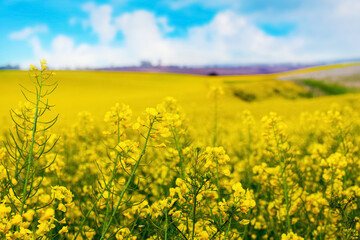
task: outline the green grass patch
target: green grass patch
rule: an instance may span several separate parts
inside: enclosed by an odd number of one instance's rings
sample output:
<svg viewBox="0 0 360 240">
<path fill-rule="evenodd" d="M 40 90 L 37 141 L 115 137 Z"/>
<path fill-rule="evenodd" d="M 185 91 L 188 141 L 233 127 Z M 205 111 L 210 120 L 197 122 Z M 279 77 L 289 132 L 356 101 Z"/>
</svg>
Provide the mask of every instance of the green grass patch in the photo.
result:
<svg viewBox="0 0 360 240">
<path fill-rule="evenodd" d="M 233 83 L 226 83 L 232 91 L 234 96 L 246 102 L 252 102 L 260 100 L 264 100 L 269 98 L 278 97 L 288 99 L 294 99 L 308 97 L 312 96 L 307 89 L 300 85 L 296 83 L 288 81 L 276 80 L 256 80 L 243 83 L 244 82 Z"/>
<path fill-rule="evenodd" d="M 355 90 L 338 84 L 336 83 L 331 83 L 317 80 L 309 79 L 303 79 L 305 80 L 301 80 L 301 83 L 311 88 L 312 91 L 317 92 L 313 90 L 315 90 L 319 91 L 324 95 L 338 95 L 342 94 L 353 93 L 354 91 Z"/>
</svg>

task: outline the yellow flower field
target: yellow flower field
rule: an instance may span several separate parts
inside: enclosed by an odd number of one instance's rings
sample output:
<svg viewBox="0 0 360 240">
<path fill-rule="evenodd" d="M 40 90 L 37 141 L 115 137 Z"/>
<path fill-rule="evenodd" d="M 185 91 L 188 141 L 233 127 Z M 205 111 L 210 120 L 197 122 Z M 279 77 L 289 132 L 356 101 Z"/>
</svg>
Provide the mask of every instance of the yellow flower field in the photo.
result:
<svg viewBox="0 0 360 240">
<path fill-rule="evenodd" d="M 358 94 L 351 94 L 313 98 L 305 98 L 306 89 L 294 83 L 277 80 L 280 75 L 216 77 L 184 75 L 77 71 L 48 71 L 46 61 L 42 59 L 40 71 L 33 66 L 29 72 L 15 71 L 0 71 L 0 84 L 3 90 L 0 108 L 1 135 L 0 156 L 0 239 L 196 239 L 200 240 L 221 239 L 359 239 L 360 227 L 360 161 L 359 157 L 360 131 L 360 99 Z M 256 101 L 247 102 L 239 98 L 239 93 L 254 96 Z"/>
</svg>

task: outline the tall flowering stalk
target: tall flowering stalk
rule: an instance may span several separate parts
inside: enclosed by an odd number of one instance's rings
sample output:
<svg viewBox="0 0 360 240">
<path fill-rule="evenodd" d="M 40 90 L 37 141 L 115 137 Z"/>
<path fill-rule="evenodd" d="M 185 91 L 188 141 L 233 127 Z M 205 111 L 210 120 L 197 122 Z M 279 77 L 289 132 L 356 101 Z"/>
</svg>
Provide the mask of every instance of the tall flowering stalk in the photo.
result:
<svg viewBox="0 0 360 240">
<path fill-rule="evenodd" d="M 35 66 L 31 65 L 30 73 L 30 77 L 34 85 L 33 91 L 22 86 L 22 93 L 26 100 L 25 104 L 18 109 L 11 110 L 11 117 L 15 126 L 10 132 L 10 136 L 4 145 L 11 160 L 7 169 L 7 174 L 10 181 L 9 187 L 14 192 L 15 198 L 19 200 L 19 204 L 16 208 L 20 215 L 24 212 L 26 201 L 34 195 L 38 189 L 41 183 L 35 184 L 35 177 L 42 177 L 45 170 L 55 161 L 56 155 L 53 160 L 48 163 L 43 164 L 44 155 L 53 149 L 58 139 L 52 135 L 46 132 L 56 123 L 58 116 L 48 120 L 47 112 L 51 110 L 53 106 L 49 104 L 47 97 L 57 88 L 57 82 L 52 79 L 55 73 L 47 71 L 46 60 L 40 60 L 41 70 L 38 70 Z"/>
<path fill-rule="evenodd" d="M 20 104 L 19 108 L 11 110 L 11 117 L 14 124 L 5 143 L 6 155 L 1 160 L 0 168 L 5 169 L 7 180 L 0 185 L 2 190 L 0 212 L 0 236 L 4 239 L 37 239 L 44 238 L 51 239 L 68 231 L 65 213 L 74 206 L 72 192 L 63 186 L 51 186 L 51 180 L 59 182 L 62 161 L 55 161 L 58 155 L 50 152 L 55 146 L 59 139 L 55 134 L 50 134 L 49 129 L 57 122 L 57 116 L 51 119 L 46 113 L 51 110 L 53 106 L 49 104 L 47 97 L 57 88 L 57 82 L 53 80 L 54 73 L 47 71 L 46 60 L 40 60 L 41 70 L 38 70 L 35 66 L 31 66 L 30 77 L 33 81 L 34 89 L 23 88 L 22 92 L 26 100 L 25 104 Z M 47 173 L 56 173 L 51 176 Z"/>
</svg>

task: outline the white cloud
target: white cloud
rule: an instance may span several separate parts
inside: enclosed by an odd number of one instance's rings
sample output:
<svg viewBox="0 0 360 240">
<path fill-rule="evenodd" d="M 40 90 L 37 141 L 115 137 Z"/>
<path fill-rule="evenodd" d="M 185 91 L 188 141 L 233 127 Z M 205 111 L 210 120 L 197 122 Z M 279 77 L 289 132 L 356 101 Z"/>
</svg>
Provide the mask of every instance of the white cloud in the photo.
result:
<svg viewBox="0 0 360 240">
<path fill-rule="evenodd" d="M 257 21 L 267 22 L 271 21 L 275 22 L 282 22 L 286 21 L 295 23 L 296 27 L 289 37 L 302 39 L 303 45 L 301 48 L 301 54 L 314 61 L 321 60 L 331 60 L 349 58 L 359 58 L 360 46 L 357 41 L 360 37 L 360 25 L 355 23 L 360 22 L 360 2 L 357 0 L 344 0 L 340 1 L 334 0 L 323 0 L 315 1 L 305 0 L 299 8 L 288 11 L 283 14 L 267 13 L 257 13 L 251 17 Z"/>
<path fill-rule="evenodd" d="M 26 69 L 31 64 L 38 61 L 38 59 L 47 59 L 50 67 L 56 69 L 66 68 L 73 69 L 81 67 L 104 67 L 120 62 L 116 59 L 126 55 L 123 48 L 116 48 L 104 45 L 91 45 L 85 44 L 75 45 L 74 41 L 71 37 L 64 35 L 58 35 L 52 41 L 50 49 L 44 49 L 41 44 L 38 38 L 31 38 L 30 43 L 34 51 L 35 58 L 24 61 L 21 65 L 21 68 Z M 121 64 L 126 64 L 124 58 Z"/>
<path fill-rule="evenodd" d="M 357 13 L 360 9 L 360 4 L 356 4 L 356 0 L 344 0 L 340 2 L 335 0 L 328 0 L 326 9 L 322 0 L 311 8 L 308 2 L 298 9 L 287 12 L 281 16 L 270 13 L 256 13 L 252 15 L 243 15 L 230 10 L 218 12 L 212 20 L 206 24 L 188 28 L 186 37 L 169 37 L 168 33 L 175 30 L 164 16 L 156 16 L 153 12 L 142 10 L 125 13 L 118 16 L 112 16 L 112 8 L 108 5 L 97 6 L 92 3 L 84 4 L 83 9 L 90 14 L 86 21 L 88 25 L 99 38 L 99 44 L 75 43 L 71 36 L 59 35 L 54 38 L 50 49 L 42 49 L 39 38 L 33 36 L 29 42 L 34 50 L 35 59 L 47 58 L 50 66 L 57 68 L 100 67 L 126 65 L 136 65 L 142 60 L 148 60 L 154 63 L 161 59 L 163 64 L 193 65 L 218 64 L 259 63 L 269 62 L 273 63 L 290 62 L 311 62 L 344 58 L 359 57 L 360 47 L 358 40 L 360 36 L 360 25 L 354 23 L 360 22 L 360 17 Z M 258 21 L 266 22 L 270 19 L 274 22 L 288 21 L 295 23 L 296 27 L 289 35 L 278 37 L 271 36 L 263 31 L 258 25 Z M 122 43 L 116 45 L 114 39 L 119 32 L 123 37 Z"/>
<path fill-rule="evenodd" d="M 290 47 L 295 39 L 302 47 L 293 53 L 296 54 L 298 61 L 308 61 L 329 60 L 347 58 L 358 58 L 360 51 L 360 44 L 358 44 L 360 37 L 360 20 L 360 0 L 316 0 L 318 1 L 308 0 L 291 1 L 281 0 L 275 0 L 269 4 L 268 1 L 256 0 L 247 1 L 229 0 L 220 1 L 212 0 L 171 0 L 165 2 L 174 8 L 181 8 L 196 4 L 208 8 L 227 8 L 248 11 L 245 16 L 247 20 L 254 24 L 264 23 L 267 24 L 290 23 L 296 26 L 289 36 L 276 39 L 278 46 L 285 46 Z M 273 51 L 272 55 L 276 58 L 277 52 L 277 46 Z M 246 10 L 246 4 L 250 4 L 251 8 Z M 290 43 L 286 41 L 284 43 L 283 39 L 289 39 Z M 258 53 L 251 55 L 255 58 Z"/>
<path fill-rule="evenodd" d="M 124 37 L 124 48 L 130 53 L 128 54 L 136 57 L 138 62 L 141 59 L 146 59 L 155 61 L 161 57 L 162 55 L 170 53 L 172 50 L 169 45 L 169 41 L 164 38 L 164 33 L 161 29 L 157 23 L 158 21 L 154 14 L 147 11 L 140 10 L 132 13 L 127 13 L 120 16 L 116 19 L 116 24 L 118 28 L 122 33 Z"/>
<path fill-rule="evenodd" d="M 96 6 L 94 3 L 87 3 L 83 5 L 83 10 L 89 13 L 90 16 L 89 23 L 93 30 L 99 37 L 99 38 L 102 43 L 106 43 L 110 42 L 115 39 L 116 32 L 116 28 L 112 22 L 112 7 L 109 5 Z"/>
<path fill-rule="evenodd" d="M 181 56 L 182 65 L 190 62 L 197 65 L 206 64 L 224 64 L 255 63 L 292 61 L 296 59 L 295 52 L 302 44 L 301 40 L 293 38 L 278 38 L 270 36 L 266 34 L 244 16 L 235 13 L 231 11 L 225 11 L 217 14 L 211 22 L 205 25 L 191 28 L 189 30 L 189 35 L 187 39 L 177 41 L 179 48 L 179 52 L 174 55 L 173 62 L 177 61 L 177 56 Z M 274 56 L 274 50 L 277 53 Z"/>
<path fill-rule="evenodd" d="M 172 38 L 166 37 L 167 29 L 163 27 L 166 22 L 163 18 L 158 18 L 151 12 L 141 10 L 130 13 L 126 13 L 113 20 L 117 31 L 121 31 L 125 39 L 121 46 L 114 46 L 107 44 L 90 45 L 86 44 L 76 45 L 71 37 L 62 35 L 57 36 L 52 42 L 52 47 L 47 51 L 41 48 L 38 41 L 32 41 L 32 45 L 35 51 L 36 58 L 46 58 L 51 66 L 57 68 L 65 67 L 69 68 L 84 67 L 105 67 L 111 65 L 136 65 L 142 60 L 149 60 L 155 63 L 160 59 L 165 64 L 197 65 L 208 64 L 259 62 L 272 61 L 279 62 L 296 59 L 292 52 L 300 44 L 295 40 L 281 40 L 267 35 L 242 16 L 230 11 L 220 12 L 209 24 L 190 28 L 186 38 Z M 278 54 L 275 58 L 273 53 L 275 47 Z M 278 47 L 279 41 L 284 46 Z"/>
<path fill-rule="evenodd" d="M 169 27 L 168 20 L 166 17 L 160 17 L 156 19 L 157 22 L 160 27 L 164 32 L 169 33 L 174 31 L 175 29 L 174 27 L 170 26 Z"/>
<path fill-rule="evenodd" d="M 38 25 L 31 27 L 27 27 L 19 31 L 10 33 L 10 36 L 9 34 L 10 39 L 21 40 L 29 38 L 29 37 L 34 35 L 34 34 L 47 32 L 48 31 L 48 27 L 45 25 Z"/>
</svg>

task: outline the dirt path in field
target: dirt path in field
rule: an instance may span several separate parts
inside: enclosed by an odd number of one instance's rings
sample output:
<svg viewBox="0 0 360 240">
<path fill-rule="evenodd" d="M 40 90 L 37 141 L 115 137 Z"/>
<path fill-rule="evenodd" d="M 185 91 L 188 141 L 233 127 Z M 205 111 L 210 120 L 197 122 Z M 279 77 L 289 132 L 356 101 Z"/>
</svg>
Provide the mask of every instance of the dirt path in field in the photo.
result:
<svg viewBox="0 0 360 240">
<path fill-rule="evenodd" d="M 304 79 L 308 78 L 319 79 L 329 78 L 335 80 L 342 77 L 349 77 L 355 75 L 360 75 L 360 66 L 353 66 L 349 67 L 346 67 L 334 69 L 320 71 L 308 73 L 300 74 L 292 76 L 281 77 L 280 79 L 287 80 Z"/>
<path fill-rule="evenodd" d="M 289 76 L 278 78 L 282 80 L 287 80 L 294 81 L 302 79 L 317 79 L 323 81 L 340 84 L 341 85 L 352 88 L 360 88 L 360 66 L 352 66 L 350 67 L 346 67 L 334 69 L 320 71 L 308 73 L 300 74 L 292 76 Z"/>
</svg>

